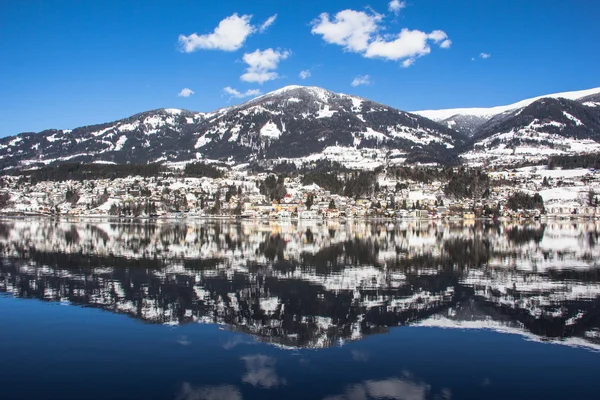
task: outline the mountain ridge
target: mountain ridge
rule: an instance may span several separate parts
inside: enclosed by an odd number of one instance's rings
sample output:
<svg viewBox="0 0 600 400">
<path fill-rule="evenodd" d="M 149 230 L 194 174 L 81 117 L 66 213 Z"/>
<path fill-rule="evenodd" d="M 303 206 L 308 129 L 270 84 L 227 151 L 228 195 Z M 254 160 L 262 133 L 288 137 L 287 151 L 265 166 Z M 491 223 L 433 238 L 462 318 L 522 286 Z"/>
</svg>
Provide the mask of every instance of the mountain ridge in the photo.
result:
<svg viewBox="0 0 600 400">
<path fill-rule="evenodd" d="M 433 109 L 412 111 L 412 113 L 418 114 L 435 121 L 444 120 L 455 115 L 460 114 L 470 115 L 483 117 L 491 115 L 494 115 L 524 107 L 538 100 L 545 98 L 565 98 L 571 100 L 581 99 L 590 96 L 600 94 L 600 87 L 595 88 L 547 94 L 533 97 L 515 102 L 507 105 L 487 107 L 464 107 L 444 109 Z"/>
<path fill-rule="evenodd" d="M 382 159 L 391 151 L 397 159 L 442 160 L 453 156 L 445 149 L 451 149 L 465 141 L 463 135 L 425 118 L 356 96 L 335 93 L 319 87 L 287 86 L 242 103 L 207 113 L 167 108 L 145 111 L 120 120 L 67 130 L 46 130 L 39 133 L 25 133 L 0 139 L 0 160 L 4 168 L 45 164 L 68 160 L 83 162 L 99 161 L 121 163 L 134 163 L 191 161 L 206 158 L 243 163 L 262 159 L 299 158 L 339 149 L 340 153 L 350 149 L 371 149 Z"/>
<path fill-rule="evenodd" d="M 518 101 L 508 105 L 488 107 L 455 108 L 447 109 L 414 111 L 413 113 L 426 117 L 463 133 L 469 136 L 474 135 L 480 127 L 493 119 L 501 118 L 505 115 L 509 115 L 515 111 L 526 107 L 533 103 L 545 98 L 564 98 L 570 100 L 576 100 L 583 103 L 586 99 L 597 99 L 600 95 L 600 87 L 588 89 L 556 93 L 538 96 Z"/>
<path fill-rule="evenodd" d="M 552 140 L 526 139 L 549 154 L 575 154 L 600 149 L 600 138 L 597 134 L 600 124 L 600 88 L 561 93 L 544 97 L 523 100 L 512 105 L 486 109 L 503 112 L 493 115 L 455 115 L 443 121 L 437 121 L 361 97 L 331 91 L 315 86 L 289 85 L 239 104 L 209 112 L 198 112 L 182 109 L 162 108 L 141 112 L 120 120 L 75 128 L 71 130 L 49 129 L 37 133 L 27 132 L 0 139 L 0 169 L 42 166 L 58 162 L 153 163 L 211 160 L 240 164 L 269 160 L 290 162 L 298 165 L 323 160 L 334 161 L 350 168 L 374 168 L 378 165 L 410 163 L 456 164 L 461 158 L 468 163 L 473 151 L 484 149 L 501 155 L 522 145 L 523 140 L 516 138 L 506 141 L 505 136 L 528 129 L 524 136 L 551 136 Z M 521 113 L 533 105 L 540 106 L 534 117 L 523 126 Z M 539 159 L 537 150 L 528 149 L 521 161 L 527 161 L 529 156 Z M 505 139 L 491 141 L 482 147 L 480 142 L 497 135 Z M 564 119 L 573 113 L 580 117 Z M 511 107 L 526 104 L 520 108 L 505 110 Z"/>
</svg>

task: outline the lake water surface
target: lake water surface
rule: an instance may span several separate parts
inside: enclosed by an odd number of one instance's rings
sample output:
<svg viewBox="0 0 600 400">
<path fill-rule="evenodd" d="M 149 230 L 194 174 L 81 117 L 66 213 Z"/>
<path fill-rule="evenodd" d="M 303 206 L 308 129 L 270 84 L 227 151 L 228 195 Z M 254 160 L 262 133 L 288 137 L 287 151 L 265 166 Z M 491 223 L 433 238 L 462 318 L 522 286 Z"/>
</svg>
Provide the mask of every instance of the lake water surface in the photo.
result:
<svg viewBox="0 0 600 400">
<path fill-rule="evenodd" d="M 198 221 L 185 223 L 93 221 L 68 222 L 39 219 L 0 220 L 0 399 L 171 399 L 176 400 L 307 399 L 346 400 L 383 399 L 413 400 L 440 399 L 600 399 L 600 224 L 596 222 L 514 224 L 429 222 L 377 223 L 362 222 L 286 223 L 245 221 L 238 223 Z"/>
</svg>

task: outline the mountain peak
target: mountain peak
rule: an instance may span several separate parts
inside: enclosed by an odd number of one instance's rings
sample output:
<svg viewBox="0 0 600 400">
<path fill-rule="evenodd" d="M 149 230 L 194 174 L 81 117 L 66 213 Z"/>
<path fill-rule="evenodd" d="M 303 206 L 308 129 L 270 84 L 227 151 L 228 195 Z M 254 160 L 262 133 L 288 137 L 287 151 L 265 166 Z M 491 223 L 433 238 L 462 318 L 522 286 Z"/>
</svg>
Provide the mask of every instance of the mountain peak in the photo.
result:
<svg viewBox="0 0 600 400">
<path fill-rule="evenodd" d="M 323 101 L 327 101 L 328 98 L 334 97 L 339 95 L 334 92 L 328 90 L 320 87 L 315 86 L 311 86 L 289 85 L 273 91 L 269 92 L 254 99 L 249 101 L 252 102 L 259 100 L 263 100 L 267 98 L 285 96 L 303 95 L 306 96 L 316 97 Z"/>
</svg>

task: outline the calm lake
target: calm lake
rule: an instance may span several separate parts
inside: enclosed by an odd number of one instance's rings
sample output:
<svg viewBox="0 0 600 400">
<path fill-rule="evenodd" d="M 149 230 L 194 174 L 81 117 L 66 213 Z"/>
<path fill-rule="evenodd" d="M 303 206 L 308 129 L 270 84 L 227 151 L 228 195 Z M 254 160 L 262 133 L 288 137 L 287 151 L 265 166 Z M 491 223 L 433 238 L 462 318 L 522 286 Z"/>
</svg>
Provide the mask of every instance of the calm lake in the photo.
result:
<svg viewBox="0 0 600 400">
<path fill-rule="evenodd" d="M 89 221 L 71 222 L 40 219 L 0 219 L 0 367 L 1 399 L 162 399 L 185 400 L 298 399 L 349 400 L 384 399 L 413 400 L 436 399 L 600 399 L 600 222 L 509 223 L 420 221 L 396 223 L 340 222 L 141 222 Z"/>
</svg>

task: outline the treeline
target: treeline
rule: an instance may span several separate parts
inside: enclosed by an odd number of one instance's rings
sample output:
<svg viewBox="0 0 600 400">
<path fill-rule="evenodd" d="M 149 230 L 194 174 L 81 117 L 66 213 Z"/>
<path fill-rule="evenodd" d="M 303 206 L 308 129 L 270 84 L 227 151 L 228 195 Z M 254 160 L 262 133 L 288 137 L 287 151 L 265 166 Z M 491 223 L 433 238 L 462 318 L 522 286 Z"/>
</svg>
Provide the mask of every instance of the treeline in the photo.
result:
<svg viewBox="0 0 600 400">
<path fill-rule="evenodd" d="M 333 194 L 343 195 L 349 197 L 356 198 L 364 196 L 370 196 L 374 191 L 376 187 L 376 173 L 368 171 L 356 172 L 340 174 L 323 171 L 313 171 L 305 174 L 302 179 L 302 185 L 308 185 L 315 184 L 324 189 L 329 191 Z"/>
<path fill-rule="evenodd" d="M 436 181 L 446 183 L 444 190 L 446 196 L 456 198 L 484 199 L 489 197 L 491 182 L 486 172 L 477 168 L 466 168 L 462 167 L 457 169 L 448 167 L 443 168 L 427 167 L 407 167 L 399 166 L 386 169 L 378 168 L 374 171 L 356 171 L 330 172 L 326 170 L 309 171 L 304 174 L 302 180 L 302 185 L 316 184 L 334 194 L 338 194 L 354 198 L 367 197 L 380 190 L 376 179 L 379 174 L 384 173 L 389 177 L 400 181 L 396 186 L 396 191 L 408 188 L 408 184 L 401 181 L 413 181 L 427 184 Z"/>
<path fill-rule="evenodd" d="M 589 168 L 600 169 L 600 153 L 596 153 L 594 154 L 572 155 L 568 155 L 552 156 L 548 158 L 548 169 L 552 170 L 556 168 L 570 169 L 581 168 Z"/>
<path fill-rule="evenodd" d="M 146 201 L 144 202 L 128 202 L 124 204 L 113 204 L 109 210 L 109 214 L 115 216 L 128 216 L 137 217 L 141 215 L 157 215 L 158 210 L 155 202 Z"/>
<path fill-rule="evenodd" d="M 304 175 L 302 179 L 302 185 L 310 185 L 314 183 L 324 189 L 329 191 L 334 194 L 341 194 L 344 187 L 344 183 L 338 178 L 338 174 L 334 173 L 330 173 L 321 171 L 317 171 L 313 172 L 309 172 Z"/>
<path fill-rule="evenodd" d="M 462 168 L 455 172 L 453 170 L 449 176 L 449 180 L 444 190 L 445 195 L 449 197 L 460 198 L 482 199 L 489 197 L 490 189 L 490 181 L 488 175 L 484 172 L 478 169 L 472 169 L 470 170 Z"/>
<path fill-rule="evenodd" d="M 376 186 L 378 187 L 376 180 L 376 174 L 372 172 L 359 172 L 361 173 L 354 174 L 350 178 L 346 183 L 343 194 L 348 197 L 357 198 L 365 196 L 370 196 L 374 191 Z"/>
<path fill-rule="evenodd" d="M 7 172 L 17 176 L 29 177 L 32 184 L 43 181 L 65 181 L 72 180 L 77 181 L 90 180 L 123 178 L 131 176 L 139 176 L 144 178 L 161 176 L 176 175 L 174 171 L 170 170 L 164 165 L 154 163 L 148 164 L 96 164 L 74 163 L 63 163 L 31 170 L 18 170 Z M 225 174 L 220 169 L 212 165 L 201 163 L 188 163 L 183 170 L 183 176 L 190 177 L 199 177 L 220 178 Z"/>
<path fill-rule="evenodd" d="M 510 209 L 514 211 L 523 210 L 539 210 L 544 212 L 544 204 L 542 196 L 538 193 L 531 195 L 521 192 L 516 192 L 508 198 L 506 206 Z"/>
<path fill-rule="evenodd" d="M 186 164 L 184 171 L 184 175 L 188 177 L 206 177 L 215 179 L 216 178 L 220 178 L 223 176 L 223 172 L 216 167 L 208 164 L 197 162 Z"/>
<path fill-rule="evenodd" d="M 429 183 L 435 181 L 447 181 L 453 175 L 453 168 L 417 167 L 397 166 L 388 168 L 387 173 L 388 175 L 397 179 L 406 180 L 411 180 L 423 183 Z"/>
<path fill-rule="evenodd" d="M 270 200 L 279 200 L 283 198 L 288 193 L 284 185 L 284 179 L 285 179 L 283 175 L 275 176 L 277 175 L 269 175 L 265 180 L 256 182 L 261 194 L 265 196 Z"/>
<path fill-rule="evenodd" d="M 165 172 L 166 168 L 159 164 L 92 164 L 70 163 L 65 163 L 56 165 L 43 167 L 35 170 L 24 170 L 14 171 L 13 174 L 21 176 L 29 176 L 33 184 L 43 181 L 62 181 L 73 180 L 77 181 L 101 179 L 107 179 L 124 178 L 130 176 L 136 176 L 147 177 L 158 176 Z"/>
<path fill-rule="evenodd" d="M 248 171 L 255 174 L 262 173 L 274 173 L 288 177 L 295 177 L 309 173 L 318 172 L 340 173 L 349 172 L 351 171 L 338 162 L 327 160 L 320 160 L 308 162 L 303 162 L 299 167 L 295 162 L 267 160 L 259 160 L 249 163 L 248 167 Z"/>
</svg>

